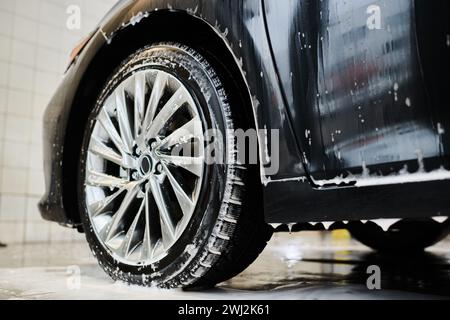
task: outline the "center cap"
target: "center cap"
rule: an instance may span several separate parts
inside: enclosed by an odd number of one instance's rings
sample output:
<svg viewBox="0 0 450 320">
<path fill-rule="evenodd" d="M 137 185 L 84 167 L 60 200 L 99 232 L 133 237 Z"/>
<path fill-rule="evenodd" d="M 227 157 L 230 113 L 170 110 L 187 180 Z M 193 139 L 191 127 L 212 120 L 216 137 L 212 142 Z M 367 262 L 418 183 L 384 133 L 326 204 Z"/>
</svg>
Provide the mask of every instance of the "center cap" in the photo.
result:
<svg viewBox="0 0 450 320">
<path fill-rule="evenodd" d="M 146 155 L 145 155 L 141 158 L 140 159 L 140 168 L 139 166 L 140 171 L 143 176 L 146 176 L 152 172 L 152 161 L 150 156 Z"/>
</svg>

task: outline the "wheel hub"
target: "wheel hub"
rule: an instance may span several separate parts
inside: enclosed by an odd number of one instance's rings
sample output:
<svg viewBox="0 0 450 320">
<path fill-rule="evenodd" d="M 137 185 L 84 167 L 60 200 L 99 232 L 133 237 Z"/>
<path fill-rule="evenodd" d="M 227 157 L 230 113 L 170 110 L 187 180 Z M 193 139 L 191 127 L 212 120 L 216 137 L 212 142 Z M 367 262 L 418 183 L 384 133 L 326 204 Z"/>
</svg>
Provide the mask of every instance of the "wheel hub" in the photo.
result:
<svg viewBox="0 0 450 320">
<path fill-rule="evenodd" d="M 151 156 L 147 155 L 143 155 L 139 160 L 139 167 L 140 173 L 142 177 L 145 177 L 149 175 L 153 172 L 153 162 Z"/>
</svg>

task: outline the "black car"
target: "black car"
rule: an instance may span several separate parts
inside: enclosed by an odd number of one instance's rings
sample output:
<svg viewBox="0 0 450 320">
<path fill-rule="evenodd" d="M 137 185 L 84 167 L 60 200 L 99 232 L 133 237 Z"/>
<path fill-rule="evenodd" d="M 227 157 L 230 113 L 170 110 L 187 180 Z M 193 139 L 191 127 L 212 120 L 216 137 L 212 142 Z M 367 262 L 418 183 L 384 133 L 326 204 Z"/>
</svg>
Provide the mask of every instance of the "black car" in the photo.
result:
<svg viewBox="0 0 450 320">
<path fill-rule="evenodd" d="M 297 0 L 287 1 L 265 0 L 137 0 L 119 2 L 106 16 L 91 35 L 73 51 L 69 68 L 45 114 L 45 152 L 46 194 L 40 203 L 43 218 L 85 232 L 92 251 L 105 271 L 114 278 L 136 284 L 166 287 L 208 287 L 232 277 L 246 268 L 261 252 L 274 231 L 292 231 L 346 228 L 358 239 L 374 249 L 385 251 L 420 251 L 446 236 L 449 230 L 450 186 L 449 26 L 449 1 L 443 0 Z"/>
</svg>

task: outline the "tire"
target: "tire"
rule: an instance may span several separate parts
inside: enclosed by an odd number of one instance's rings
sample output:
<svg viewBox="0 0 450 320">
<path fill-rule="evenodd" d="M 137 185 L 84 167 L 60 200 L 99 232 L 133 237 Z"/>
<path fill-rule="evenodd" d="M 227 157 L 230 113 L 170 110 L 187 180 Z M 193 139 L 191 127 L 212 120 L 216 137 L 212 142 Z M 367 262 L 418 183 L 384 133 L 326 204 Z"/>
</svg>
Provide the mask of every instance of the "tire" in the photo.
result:
<svg viewBox="0 0 450 320">
<path fill-rule="evenodd" d="M 92 109 L 85 131 L 81 151 L 78 182 L 79 208 L 87 240 L 94 255 L 103 269 L 114 279 L 132 284 L 165 288 L 186 288 L 211 287 L 240 273 L 257 258 L 272 235 L 272 228 L 265 223 L 263 217 L 261 186 L 257 166 L 237 164 L 235 140 L 229 137 L 230 130 L 249 125 L 229 103 L 228 89 L 222 82 L 220 68 L 213 68 L 205 58 L 192 48 L 177 43 L 160 43 L 145 48 L 131 55 L 110 77 Z M 92 141 L 105 127 L 99 119 L 112 94 L 123 84 L 125 88 L 130 88 L 127 79 L 137 87 L 139 73 L 147 83 L 142 105 L 150 105 L 151 87 L 149 78 L 155 74 L 154 87 L 159 75 L 164 74 L 166 81 L 152 119 L 156 124 L 159 116 L 172 93 L 166 97 L 168 88 L 173 86 L 186 89 L 192 100 L 181 107 L 175 103 L 173 108 L 178 108 L 164 124 L 166 136 L 182 114 L 187 118 L 200 119 L 202 130 L 213 129 L 220 131 L 223 138 L 214 139 L 211 145 L 223 154 L 218 162 L 203 165 L 202 178 L 192 175 L 188 177 L 198 192 L 185 192 L 192 202 L 196 196 L 196 206 L 184 205 L 175 189 L 180 190 L 170 179 L 169 174 L 175 177 L 174 170 L 178 170 L 178 177 L 190 172 L 178 162 L 178 168 L 173 159 L 165 163 L 165 155 L 159 148 L 165 143 L 157 136 L 157 142 L 145 141 L 145 147 L 150 154 L 144 160 L 139 142 L 139 130 L 146 139 L 145 128 L 136 129 L 133 150 L 133 165 L 140 163 L 139 168 L 119 168 L 121 176 L 136 177 L 133 183 L 146 179 L 139 176 L 149 174 L 150 178 L 136 190 L 128 187 L 105 207 L 105 202 L 101 202 L 104 212 L 99 216 L 107 222 L 103 229 L 92 213 L 98 202 L 93 202 L 92 197 L 106 197 L 117 186 L 104 188 L 105 180 L 92 173 L 94 165 L 98 165 L 104 170 L 109 170 L 109 159 L 97 162 L 99 155 L 93 152 Z M 119 117 L 126 109 L 129 115 L 137 110 L 130 100 L 137 101 L 137 88 L 133 97 L 124 89 L 125 93 L 124 108 L 118 110 L 119 101 L 114 112 L 106 111 L 125 145 L 126 129 L 122 129 Z M 140 206 L 137 198 L 129 202 L 127 196 L 133 193 L 144 197 Z M 193 137 L 187 144 L 201 146 Z M 115 223 L 113 218 L 122 212 L 124 216 Z M 185 222 L 185 210 L 193 213 Z M 129 204 L 127 209 L 120 209 L 126 199 Z M 118 149 L 114 141 L 108 141 L 112 148 Z M 153 150 L 153 142 L 162 144 Z M 110 244 L 122 240 L 120 246 Z M 163 178 L 155 176 L 165 171 Z M 169 213 L 165 221 L 162 212 Z M 177 184 L 185 189 L 188 184 Z M 110 134 L 105 140 L 112 139 Z"/>
<path fill-rule="evenodd" d="M 360 222 L 349 224 L 349 231 L 354 238 L 365 245 L 377 251 L 384 252 L 396 252 L 400 253 L 421 251 L 437 243 L 446 237 L 450 231 L 450 224 L 448 220 L 444 223 L 440 223 L 431 219 L 424 219 L 422 220 L 402 220 L 391 226 L 388 231 L 384 231 L 380 226 L 372 222 L 368 222 L 364 224 Z"/>
</svg>

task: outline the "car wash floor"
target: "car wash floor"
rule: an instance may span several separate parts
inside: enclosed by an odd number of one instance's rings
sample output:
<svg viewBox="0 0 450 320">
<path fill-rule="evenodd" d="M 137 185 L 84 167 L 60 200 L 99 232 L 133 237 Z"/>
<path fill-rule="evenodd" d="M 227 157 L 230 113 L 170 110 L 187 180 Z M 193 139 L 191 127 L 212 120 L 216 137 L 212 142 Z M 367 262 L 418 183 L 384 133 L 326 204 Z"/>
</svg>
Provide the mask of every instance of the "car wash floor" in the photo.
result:
<svg viewBox="0 0 450 320">
<path fill-rule="evenodd" d="M 131 286 L 110 280 L 98 266 L 85 243 L 44 245 L 36 244 L 21 246 L 11 245 L 0 249 L 0 299 L 190 299 L 248 299 L 252 300 L 281 299 L 437 299 L 450 297 L 450 239 L 445 240 L 425 253 L 414 256 L 385 256 L 377 254 L 352 240 L 344 230 L 324 233 L 311 232 L 295 234 L 276 234 L 264 252 L 253 265 L 237 277 L 210 290 L 185 292 L 181 290 L 164 290 Z M 369 290 L 367 284 L 376 284 L 376 278 L 368 278 L 375 274 L 369 266 L 378 266 L 381 277 L 381 290 Z"/>
</svg>

